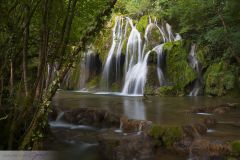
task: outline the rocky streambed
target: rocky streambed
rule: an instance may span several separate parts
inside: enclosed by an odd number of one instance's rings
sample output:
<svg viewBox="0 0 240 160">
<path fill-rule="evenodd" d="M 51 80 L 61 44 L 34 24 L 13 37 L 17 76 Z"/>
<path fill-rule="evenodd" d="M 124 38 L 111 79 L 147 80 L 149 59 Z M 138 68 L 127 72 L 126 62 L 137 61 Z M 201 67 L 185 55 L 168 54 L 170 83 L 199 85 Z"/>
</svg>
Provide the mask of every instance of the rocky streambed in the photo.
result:
<svg viewBox="0 0 240 160">
<path fill-rule="evenodd" d="M 240 109 L 238 103 L 226 103 L 207 105 L 191 106 L 182 110 L 177 118 L 180 119 L 184 116 L 189 117 L 188 121 L 172 123 L 167 123 L 145 119 L 132 119 L 126 114 L 119 112 L 113 112 L 105 108 L 90 107 L 83 103 L 86 106 L 76 107 L 67 107 L 56 105 L 54 111 L 50 116 L 51 134 L 46 141 L 46 149 L 53 150 L 58 150 L 62 153 L 60 157 L 64 159 L 97 160 L 150 160 L 179 159 L 203 160 L 212 159 L 225 159 L 230 158 L 235 159 L 239 159 L 240 153 L 240 128 L 239 124 L 240 120 Z"/>
</svg>

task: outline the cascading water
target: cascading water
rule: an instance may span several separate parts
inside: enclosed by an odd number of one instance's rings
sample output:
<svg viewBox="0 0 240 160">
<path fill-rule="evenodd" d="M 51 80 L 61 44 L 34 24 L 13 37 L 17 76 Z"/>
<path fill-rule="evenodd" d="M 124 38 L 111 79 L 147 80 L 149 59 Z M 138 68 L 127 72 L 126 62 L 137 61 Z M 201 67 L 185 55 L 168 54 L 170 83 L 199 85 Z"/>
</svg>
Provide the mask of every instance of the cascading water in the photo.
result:
<svg viewBox="0 0 240 160">
<path fill-rule="evenodd" d="M 143 95 L 144 91 L 145 84 L 147 79 L 147 73 L 148 69 L 147 65 L 149 54 L 154 51 L 157 55 L 157 72 L 160 85 L 161 86 L 165 84 L 165 79 L 163 70 L 165 58 L 163 52 L 163 47 L 166 42 L 181 40 L 181 36 L 177 33 L 175 37 L 171 27 L 167 22 L 164 26 L 159 27 L 156 18 L 153 22 L 150 16 L 149 19 L 149 23 L 145 31 L 144 37 L 144 41 L 142 41 L 141 34 L 133 23 L 132 19 L 128 17 L 124 18 L 120 17 L 116 17 L 114 26 L 113 31 L 113 38 L 111 48 L 108 54 L 103 70 L 102 81 L 105 85 L 104 84 L 104 89 L 108 89 L 110 85 L 112 79 L 111 75 L 114 70 L 114 61 L 116 65 L 115 68 L 116 73 L 115 75 L 115 79 L 119 77 L 120 71 L 120 59 L 124 42 L 127 36 L 128 25 L 132 28 L 128 38 L 127 42 L 125 58 L 124 65 L 124 86 L 123 84 L 122 94 L 128 94 Z M 153 29 L 157 29 L 161 38 L 163 43 L 156 46 L 151 50 L 146 51 L 148 47 L 153 47 L 149 43 L 149 38 L 151 37 L 151 33 Z"/>
<path fill-rule="evenodd" d="M 153 51 L 157 56 L 157 73 L 160 85 L 161 86 L 165 85 L 166 79 L 164 75 L 165 62 L 164 47 L 163 47 L 166 42 L 176 41 L 181 40 L 181 35 L 173 33 L 172 28 L 167 22 L 162 25 L 158 25 L 156 17 L 153 21 L 149 16 L 149 23 L 146 28 L 144 36 L 144 40 L 142 40 L 141 34 L 133 23 L 132 19 L 128 17 L 115 17 L 115 24 L 112 31 L 112 44 L 105 62 L 103 69 L 101 81 L 103 92 L 98 92 L 95 94 L 102 93 L 110 93 L 103 91 L 108 91 L 111 85 L 115 82 L 121 82 L 123 76 L 123 86 L 120 95 L 143 95 L 145 86 L 147 80 L 148 64 L 148 60 L 149 56 Z M 78 83 L 80 90 L 86 90 L 86 84 L 91 77 L 92 53 L 93 53 L 90 48 L 84 55 L 81 61 L 80 66 L 80 77 Z M 124 44 L 126 44 L 126 51 L 124 55 L 122 51 Z M 68 76 L 64 79 L 68 82 L 69 77 Z M 159 35 L 159 37 L 156 41 L 156 36 L 155 34 Z M 125 56 L 124 61 L 120 59 Z M 130 35 L 129 33 L 129 29 L 131 29 Z M 124 67 L 122 67 L 124 63 Z"/>
<path fill-rule="evenodd" d="M 196 44 L 192 44 L 188 59 L 189 59 L 189 63 L 191 67 L 192 68 L 197 72 L 198 76 L 197 80 L 194 83 L 193 88 L 189 95 L 190 96 L 198 96 L 200 91 L 201 91 L 202 87 L 202 81 L 201 70 L 200 65 L 197 59 L 196 54 Z"/>
<path fill-rule="evenodd" d="M 180 34 L 178 33 L 176 33 L 176 35 L 174 39 L 174 41 L 178 41 L 183 39 L 182 38 Z"/>
<path fill-rule="evenodd" d="M 86 85 L 87 81 L 89 78 L 90 74 L 90 70 L 92 58 L 93 52 L 90 48 L 87 52 L 85 52 L 83 57 L 80 63 L 80 72 L 78 85 L 80 86 L 78 88 L 81 90 L 86 90 Z"/>
<path fill-rule="evenodd" d="M 161 63 L 162 65 L 165 59 L 163 53 L 163 48 L 164 44 L 160 44 L 162 45 L 157 46 L 152 50 L 157 53 L 157 72 L 160 85 L 161 86 L 163 86 L 165 82 L 165 79 L 162 67 Z"/>
<path fill-rule="evenodd" d="M 146 81 L 147 71 L 147 62 L 150 52 L 148 52 L 143 59 L 141 59 L 138 63 L 131 67 L 129 69 L 126 75 L 125 82 L 122 92 L 124 94 L 142 94 L 144 93 L 144 89 Z"/>
<path fill-rule="evenodd" d="M 115 21 L 115 25 L 113 31 L 113 36 L 111 48 L 108 54 L 108 56 L 105 63 L 103 71 L 102 78 L 103 89 L 107 89 L 108 90 L 110 84 L 109 84 L 111 79 L 110 76 L 110 72 L 115 70 L 112 70 L 114 58 L 116 61 L 115 60 L 116 66 L 116 77 L 119 77 L 120 73 L 120 58 L 123 45 L 124 37 L 125 39 L 128 24 L 126 22 L 126 26 L 124 30 L 123 24 L 124 26 L 124 19 L 121 17 L 116 17 Z"/>
<path fill-rule="evenodd" d="M 124 86 L 122 92 L 124 94 L 143 94 L 146 80 L 147 68 L 147 62 L 149 54 L 144 55 L 144 52 L 142 52 L 142 43 L 141 36 L 139 32 L 133 24 L 132 20 L 129 18 L 127 18 L 132 28 L 127 44 L 127 47 L 125 59 L 125 81 Z"/>
</svg>

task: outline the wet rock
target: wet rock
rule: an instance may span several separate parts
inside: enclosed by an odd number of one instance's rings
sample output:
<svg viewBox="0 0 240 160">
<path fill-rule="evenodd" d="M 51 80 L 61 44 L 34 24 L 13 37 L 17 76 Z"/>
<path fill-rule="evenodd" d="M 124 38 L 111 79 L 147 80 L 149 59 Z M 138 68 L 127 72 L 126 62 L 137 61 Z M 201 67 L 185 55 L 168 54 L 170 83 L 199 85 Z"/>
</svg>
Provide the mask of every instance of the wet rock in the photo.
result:
<svg viewBox="0 0 240 160">
<path fill-rule="evenodd" d="M 153 147 L 151 139 L 149 137 L 142 135 L 140 135 L 140 136 L 132 138 L 125 138 L 121 141 L 119 146 L 116 149 L 116 153 L 117 159 L 122 160 L 130 159 L 143 160 L 150 160 L 154 158 L 153 155 Z"/>
<path fill-rule="evenodd" d="M 49 113 L 49 117 L 48 115 L 50 121 L 54 121 L 58 118 L 57 117 L 61 111 L 60 109 L 54 106 L 52 109 L 51 113 Z"/>
<path fill-rule="evenodd" d="M 150 129 L 150 128 L 152 124 L 152 122 L 151 121 L 143 120 L 137 120 L 129 119 L 126 117 L 121 117 L 120 122 L 121 128 L 124 133 L 140 132 L 142 131 L 145 132 Z"/>
<path fill-rule="evenodd" d="M 64 119 L 66 122 L 81 125 L 89 125 L 101 128 L 106 127 L 119 127 L 120 123 L 120 118 L 119 116 L 109 112 L 105 110 L 100 110 L 93 108 L 77 108 L 79 109 L 75 109 L 67 111 L 66 111 L 64 115 Z"/>
<path fill-rule="evenodd" d="M 196 133 L 197 131 L 199 135 L 202 135 L 206 133 L 208 128 L 207 127 L 204 123 L 196 123 L 192 126 L 194 126 L 196 130 Z"/>
<path fill-rule="evenodd" d="M 219 107 L 221 108 L 217 108 L 213 110 L 213 113 L 218 114 L 223 114 L 230 111 L 232 109 L 229 107 Z"/>
<path fill-rule="evenodd" d="M 194 141 L 190 148 L 190 152 L 191 158 L 193 160 L 201 160 L 216 159 L 218 160 L 225 159 L 225 156 L 229 154 L 230 151 L 229 146 L 230 145 L 219 143 L 212 143 L 209 141 L 203 139 L 199 139 Z"/>
<path fill-rule="evenodd" d="M 154 158 L 152 139 L 149 137 L 143 134 L 137 135 L 139 134 L 129 134 L 125 136 L 122 134 L 116 134 L 112 133 L 108 133 L 102 134 L 100 140 L 100 144 L 106 157 L 108 157 L 108 159 L 115 160 L 135 160 L 133 159 L 140 160 L 153 160 Z"/>
<path fill-rule="evenodd" d="M 239 105 L 236 103 L 225 103 L 227 104 L 223 104 L 214 106 L 203 106 L 195 108 L 194 108 L 189 112 L 194 113 L 210 113 L 219 114 L 223 114 L 232 110 L 233 109 L 237 109 L 235 108 Z"/>
<path fill-rule="evenodd" d="M 216 119 L 211 117 L 207 117 L 203 119 L 203 123 L 205 124 L 207 128 L 210 128 L 216 125 L 217 123 Z"/>
<path fill-rule="evenodd" d="M 189 151 L 192 144 L 196 139 L 198 139 L 203 135 L 207 133 L 207 129 L 214 126 L 216 124 L 216 120 L 214 118 L 208 117 L 206 118 L 205 118 L 201 121 L 200 122 L 189 125 L 183 125 L 182 128 L 183 132 L 183 136 L 181 140 L 178 144 L 174 146 L 176 150 L 182 151 L 183 152 L 187 152 Z"/>
<path fill-rule="evenodd" d="M 177 145 L 174 146 L 175 149 L 182 152 L 188 153 L 189 151 L 189 149 L 194 140 L 200 137 L 200 136 L 196 129 L 193 125 L 185 125 L 183 127 L 182 125 L 183 135 L 182 139 L 177 144 Z"/>
</svg>

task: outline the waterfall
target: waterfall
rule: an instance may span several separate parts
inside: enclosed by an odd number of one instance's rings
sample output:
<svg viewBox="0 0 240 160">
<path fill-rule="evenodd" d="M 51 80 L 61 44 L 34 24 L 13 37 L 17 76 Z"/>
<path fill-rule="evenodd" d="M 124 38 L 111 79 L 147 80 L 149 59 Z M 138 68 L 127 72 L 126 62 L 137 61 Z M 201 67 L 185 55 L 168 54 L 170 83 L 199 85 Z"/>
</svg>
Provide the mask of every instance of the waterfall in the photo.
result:
<svg viewBox="0 0 240 160">
<path fill-rule="evenodd" d="M 163 47 L 165 43 L 174 41 L 178 41 L 182 39 L 179 33 L 174 34 L 171 26 L 167 23 L 163 23 L 162 25 L 158 25 L 157 19 L 152 20 L 149 15 L 149 23 L 146 27 L 145 32 L 142 40 L 141 33 L 137 29 L 131 18 L 127 17 L 122 17 L 120 16 L 115 18 L 115 23 L 112 32 L 112 43 L 103 67 L 101 82 L 103 92 L 99 93 L 109 93 L 103 91 L 108 91 L 110 86 L 115 82 L 120 82 L 120 80 L 123 80 L 123 86 L 120 95 L 127 95 L 131 94 L 136 95 L 143 95 L 145 86 L 147 80 L 148 64 L 148 58 L 151 52 L 156 53 L 157 57 L 157 68 L 156 66 L 160 87 L 166 84 L 166 79 L 164 75 L 165 61 L 165 57 Z M 90 77 L 89 70 L 91 63 L 91 51 L 84 53 L 83 61 L 81 63 L 81 72 L 79 84 L 79 89 L 84 89 L 86 82 Z M 159 39 L 158 39 L 152 43 L 151 38 L 155 36 L 152 35 L 154 28 L 159 34 Z M 122 49 L 126 43 L 126 50 L 125 55 L 121 54 L 123 53 Z M 124 61 L 120 59 L 125 56 Z M 124 66 L 122 67 L 123 62 Z"/>
<path fill-rule="evenodd" d="M 201 72 L 200 65 L 197 59 L 196 54 L 196 44 L 192 44 L 190 52 L 188 57 L 189 61 L 189 63 L 192 69 L 193 69 L 197 72 L 198 76 L 197 80 L 194 83 L 193 88 L 189 95 L 190 96 L 198 96 L 200 91 L 202 88 L 202 81 Z"/>
<path fill-rule="evenodd" d="M 61 121 L 64 115 L 64 112 L 62 110 L 58 115 L 56 119 L 57 122 Z"/>
<path fill-rule="evenodd" d="M 167 23 L 166 22 L 166 27 L 168 35 L 168 41 L 170 41 L 170 42 L 174 40 L 175 37 L 174 36 L 172 31 L 172 27 Z"/>
<path fill-rule="evenodd" d="M 153 50 L 153 51 L 157 53 L 157 72 L 160 85 L 161 86 L 163 86 L 165 82 L 165 79 L 162 66 L 164 66 L 161 64 L 164 64 L 165 59 L 163 53 L 163 48 L 164 44 L 160 44 L 160 45 L 155 47 Z"/>
<path fill-rule="evenodd" d="M 80 72 L 79 77 L 78 88 L 81 90 L 86 90 L 86 84 L 89 78 L 90 74 L 90 71 L 92 60 L 93 62 L 92 57 L 93 53 L 92 49 L 88 49 L 88 51 L 86 52 L 84 52 L 83 57 L 80 63 Z"/>
<path fill-rule="evenodd" d="M 111 48 L 108 54 L 104 67 L 102 77 L 102 84 L 104 84 L 104 86 L 103 88 L 108 90 L 109 88 L 111 78 L 110 77 L 110 72 L 115 70 L 112 70 L 114 58 L 115 58 L 116 62 L 116 77 L 119 77 L 120 73 L 120 58 L 123 45 L 123 39 L 125 38 L 128 24 L 127 22 L 126 25 L 125 30 L 123 26 L 124 24 L 124 19 L 121 17 L 116 17 L 115 21 L 115 25 L 113 29 L 113 33 L 112 42 Z"/>
<path fill-rule="evenodd" d="M 174 41 L 178 41 L 183 39 L 182 38 L 180 34 L 178 33 L 176 33 L 176 35 L 174 39 Z"/>
<path fill-rule="evenodd" d="M 147 71 L 148 70 L 147 66 L 147 62 L 150 52 L 150 50 L 145 56 L 142 60 L 141 58 L 140 61 L 136 64 L 129 68 L 129 69 L 126 75 L 125 82 L 122 92 L 124 94 L 141 94 L 141 96 L 144 92 L 144 89 L 146 81 Z"/>
<path fill-rule="evenodd" d="M 131 19 L 127 17 L 127 20 L 130 24 L 132 28 L 131 32 L 128 39 L 126 52 L 125 59 L 125 74 L 127 74 L 128 70 L 132 68 L 136 63 L 142 60 L 142 50 L 141 52 L 142 45 L 141 47 L 142 43 L 141 36 L 139 32 L 133 24 L 132 20 Z"/>
</svg>

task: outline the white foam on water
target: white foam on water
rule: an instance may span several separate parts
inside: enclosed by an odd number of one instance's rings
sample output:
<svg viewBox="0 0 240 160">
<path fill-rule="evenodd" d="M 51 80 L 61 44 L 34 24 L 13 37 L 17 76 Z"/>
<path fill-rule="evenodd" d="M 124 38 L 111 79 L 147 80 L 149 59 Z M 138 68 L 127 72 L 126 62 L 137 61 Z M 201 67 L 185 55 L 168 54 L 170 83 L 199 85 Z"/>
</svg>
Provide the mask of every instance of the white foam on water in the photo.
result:
<svg viewBox="0 0 240 160">
<path fill-rule="evenodd" d="M 200 112 L 196 114 L 200 115 L 209 116 L 213 115 L 214 114 Z"/>
</svg>

